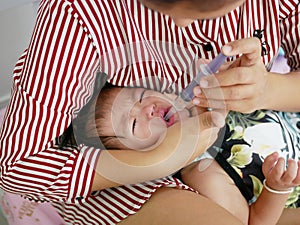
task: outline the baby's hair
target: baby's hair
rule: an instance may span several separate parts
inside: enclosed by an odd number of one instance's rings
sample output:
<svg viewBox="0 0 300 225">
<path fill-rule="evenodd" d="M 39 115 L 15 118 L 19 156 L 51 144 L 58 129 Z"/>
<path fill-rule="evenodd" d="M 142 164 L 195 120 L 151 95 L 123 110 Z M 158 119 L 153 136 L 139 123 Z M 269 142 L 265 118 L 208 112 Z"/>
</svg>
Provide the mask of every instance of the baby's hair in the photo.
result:
<svg viewBox="0 0 300 225">
<path fill-rule="evenodd" d="M 64 135 L 69 135 L 68 144 L 84 144 L 89 146 L 98 147 L 102 149 L 129 149 L 121 143 L 120 138 L 113 133 L 109 133 L 108 130 L 111 130 L 112 124 L 110 118 L 114 102 L 114 101 L 120 91 L 121 91 L 122 87 L 117 87 L 107 83 L 97 95 L 85 106 L 80 111 L 77 117 L 72 122 L 71 128 L 68 128 Z M 62 140 L 66 143 L 64 139 Z M 70 136 L 70 132 L 72 135 Z"/>
<path fill-rule="evenodd" d="M 102 88 L 99 94 L 95 93 L 92 98 L 80 111 L 77 116 L 72 122 L 62 135 L 59 137 L 58 142 L 59 148 L 62 149 L 68 146 L 76 146 L 80 144 L 84 144 L 88 146 L 97 147 L 103 149 L 129 149 L 120 142 L 118 137 L 114 134 L 108 134 L 107 129 L 109 125 L 109 118 L 112 108 L 115 97 L 116 99 L 117 93 L 123 88 L 119 87 L 116 87 L 108 83 Z"/>
<path fill-rule="evenodd" d="M 98 136 L 105 147 L 107 149 L 128 149 L 128 147 L 127 147 L 121 143 L 120 138 L 122 137 L 117 137 L 114 133 L 110 135 L 107 131 L 109 126 L 112 127 L 112 124 L 109 124 L 111 120 L 109 118 L 111 115 L 112 110 L 114 101 L 116 98 L 118 94 L 122 89 L 121 87 L 109 86 L 107 86 L 103 88 L 98 96 L 97 101 L 95 107 L 94 121 L 96 128 Z M 89 126 L 87 126 L 87 129 L 89 129 Z"/>
</svg>

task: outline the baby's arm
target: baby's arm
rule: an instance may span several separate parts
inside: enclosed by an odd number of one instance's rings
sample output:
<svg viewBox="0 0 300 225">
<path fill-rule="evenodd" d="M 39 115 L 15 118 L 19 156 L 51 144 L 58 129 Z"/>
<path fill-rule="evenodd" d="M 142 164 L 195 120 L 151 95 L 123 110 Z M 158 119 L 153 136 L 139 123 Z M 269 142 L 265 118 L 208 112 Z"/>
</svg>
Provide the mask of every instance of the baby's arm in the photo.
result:
<svg viewBox="0 0 300 225">
<path fill-rule="evenodd" d="M 282 213 L 287 199 L 289 195 L 289 190 L 292 190 L 292 188 L 300 184 L 300 162 L 297 162 L 292 159 L 289 159 L 287 169 L 285 169 L 285 160 L 279 157 L 278 153 L 273 153 L 266 158 L 263 165 L 263 172 L 265 176 L 265 186 L 256 202 L 250 206 L 249 224 L 262 225 L 276 224 L 278 221 Z"/>
<path fill-rule="evenodd" d="M 288 194 L 276 194 L 269 191 L 264 188 L 256 202 L 249 207 L 248 204 L 232 180 L 220 166 L 214 160 L 204 159 L 187 167 L 182 170 L 182 177 L 184 182 L 197 190 L 200 194 L 209 198 L 226 209 L 245 224 L 261 225 L 276 225 L 283 211 Z M 279 158 L 277 153 L 274 153 L 267 157 L 263 165 L 263 171 L 266 178 L 266 185 L 274 190 L 285 191 L 300 184 L 300 163 L 297 163 L 293 160 L 289 160 L 289 165 L 286 171 L 284 160 Z M 281 219 L 284 223 L 287 218 L 282 217 Z"/>
</svg>

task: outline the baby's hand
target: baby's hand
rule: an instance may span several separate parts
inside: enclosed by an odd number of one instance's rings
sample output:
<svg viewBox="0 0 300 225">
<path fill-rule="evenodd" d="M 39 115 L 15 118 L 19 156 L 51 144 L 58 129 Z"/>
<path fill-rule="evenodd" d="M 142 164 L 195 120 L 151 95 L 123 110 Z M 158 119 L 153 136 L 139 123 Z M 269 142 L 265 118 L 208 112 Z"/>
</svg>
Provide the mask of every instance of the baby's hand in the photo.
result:
<svg viewBox="0 0 300 225">
<path fill-rule="evenodd" d="M 285 191 L 292 188 L 297 186 L 300 185 L 300 161 L 297 162 L 293 159 L 289 159 L 287 169 L 286 167 L 286 163 L 284 158 L 280 157 L 278 153 L 276 152 L 268 156 L 265 160 L 263 164 L 262 168 L 266 181 L 266 185 L 271 188 L 277 191 Z"/>
</svg>

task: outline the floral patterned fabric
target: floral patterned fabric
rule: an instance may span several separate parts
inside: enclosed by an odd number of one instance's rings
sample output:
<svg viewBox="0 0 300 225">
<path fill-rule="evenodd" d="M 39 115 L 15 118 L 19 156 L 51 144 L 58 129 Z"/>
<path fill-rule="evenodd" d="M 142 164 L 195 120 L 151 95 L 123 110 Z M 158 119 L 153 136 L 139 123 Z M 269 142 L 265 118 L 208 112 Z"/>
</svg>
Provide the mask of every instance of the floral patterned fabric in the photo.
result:
<svg viewBox="0 0 300 225">
<path fill-rule="evenodd" d="M 255 196 L 258 196 L 263 187 L 262 182 L 264 178 L 262 171 L 262 164 L 267 155 L 276 151 L 283 157 L 286 159 L 290 158 L 299 159 L 300 141 L 300 113 L 287 113 L 271 111 L 257 111 L 251 114 L 243 114 L 235 112 L 230 112 L 227 118 L 225 135 L 221 147 L 223 150 L 223 155 L 242 178 L 247 186 L 252 190 Z M 299 197 L 300 193 L 300 187 L 297 187 L 290 195 L 286 203 L 286 207 L 293 208 L 300 206 L 300 201 Z"/>
</svg>

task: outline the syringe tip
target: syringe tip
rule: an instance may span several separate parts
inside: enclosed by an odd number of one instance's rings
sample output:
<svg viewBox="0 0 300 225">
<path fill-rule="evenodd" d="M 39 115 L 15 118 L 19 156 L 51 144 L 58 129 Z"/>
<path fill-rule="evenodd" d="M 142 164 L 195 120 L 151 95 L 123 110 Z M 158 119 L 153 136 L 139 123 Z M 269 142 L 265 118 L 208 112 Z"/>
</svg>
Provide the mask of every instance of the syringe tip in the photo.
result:
<svg viewBox="0 0 300 225">
<path fill-rule="evenodd" d="M 167 113 L 164 117 L 164 121 L 165 119 L 166 121 L 170 119 L 171 116 L 175 113 L 176 113 L 176 111 L 175 107 L 172 107 Z"/>
</svg>

